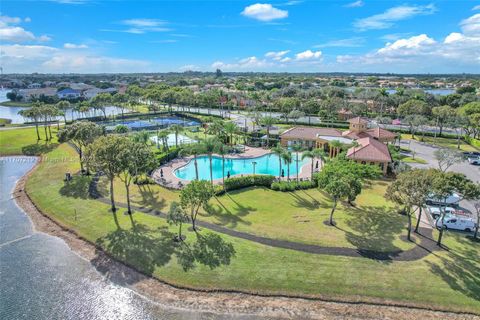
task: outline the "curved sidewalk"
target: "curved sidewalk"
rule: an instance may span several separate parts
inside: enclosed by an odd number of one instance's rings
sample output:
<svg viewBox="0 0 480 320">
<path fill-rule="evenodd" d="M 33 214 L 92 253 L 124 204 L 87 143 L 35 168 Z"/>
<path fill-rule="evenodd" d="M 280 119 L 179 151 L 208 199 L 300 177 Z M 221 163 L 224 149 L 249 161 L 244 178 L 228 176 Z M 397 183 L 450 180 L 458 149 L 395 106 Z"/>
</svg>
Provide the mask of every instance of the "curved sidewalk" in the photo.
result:
<svg viewBox="0 0 480 320">
<path fill-rule="evenodd" d="M 383 261 L 413 261 L 421 259 L 425 257 L 429 254 L 440 249 L 432 239 L 432 230 L 427 228 L 420 228 L 420 243 L 413 248 L 408 250 L 400 250 L 389 252 L 384 252 L 372 250 L 340 247 L 326 247 L 322 246 L 269 238 L 238 231 L 200 220 L 197 220 L 196 225 L 219 233 L 273 247 L 298 251 L 312 254 L 341 256 L 352 257 L 360 257 Z M 137 211 L 159 217 L 167 218 L 167 215 L 157 210 L 145 207 L 140 207 L 132 205 L 131 208 Z M 110 205 L 110 200 L 100 196 L 97 200 Z M 128 206 L 124 203 L 116 203 L 117 206 L 125 208 Z"/>
</svg>

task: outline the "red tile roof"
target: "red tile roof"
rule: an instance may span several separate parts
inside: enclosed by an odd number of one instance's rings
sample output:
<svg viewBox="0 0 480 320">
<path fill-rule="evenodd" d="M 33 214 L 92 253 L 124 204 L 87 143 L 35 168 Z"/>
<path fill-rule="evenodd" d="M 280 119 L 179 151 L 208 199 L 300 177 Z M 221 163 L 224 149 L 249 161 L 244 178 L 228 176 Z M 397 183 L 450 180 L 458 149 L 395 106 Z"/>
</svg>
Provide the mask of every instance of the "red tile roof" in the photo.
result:
<svg viewBox="0 0 480 320">
<path fill-rule="evenodd" d="M 391 162 L 391 157 L 387 146 L 383 143 L 370 137 L 366 137 L 357 140 L 359 146 L 350 148 L 347 152 L 347 157 L 352 159 L 369 162 Z"/>
<path fill-rule="evenodd" d="M 280 135 L 283 138 L 298 139 L 313 140 L 317 139 L 317 136 L 329 136 L 342 137 L 341 131 L 333 128 L 326 128 L 304 127 L 295 127 L 290 129 L 289 129 L 284 132 Z"/>
<path fill-rule="evenodd" d="M 354 117 L 356 118 L 349 119 L 348 122 L 351 123 L 359 124 L 362 123 L 368 123 L 368 121 L 360 117 Z"/>
<path fill-rule="evenodd" d="M 377 127 L 377 128 L 368 129 L 365 131 L 361 132 L 357 132 L 349 130 L 345 131 L 342 135 L 345 137 L 348 137 L 352 139 L 359 139 L 363 138 L 370 137 L 381 140 L 382 139 L 394 139 L 396 136 L 396 134 L 389 131 L 388 130 Z"/>
<path fill-rule="evenodd" d="M 396 136 L 396 134 L 385 129 L 383 129 L 379 127 L 375 128 L 374 128 L 366 130 L 366 133 L 372 137 L 376 138 L 377 139 L 394 139 Z"/>
</svg>

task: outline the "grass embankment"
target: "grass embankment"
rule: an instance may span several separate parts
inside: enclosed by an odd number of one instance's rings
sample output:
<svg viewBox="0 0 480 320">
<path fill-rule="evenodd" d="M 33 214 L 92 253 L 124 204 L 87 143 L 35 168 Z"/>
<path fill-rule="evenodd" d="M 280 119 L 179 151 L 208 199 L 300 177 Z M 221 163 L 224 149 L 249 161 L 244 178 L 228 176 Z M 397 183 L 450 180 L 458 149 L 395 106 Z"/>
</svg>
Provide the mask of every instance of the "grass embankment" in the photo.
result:
<svg viewBox="0 0 480 320">
<path fill-rule="evenodd" d="M 421 142 L 427 143 L 428 144 L 437 145 L 437 146 L 450 148 L 462 151 L 480 151 L 477 148 L 467 143 L 463 140 L 460 140 L 460 148 L 458 149 L 457 139 L 441 137 L 433 138 L 435 137 L 425 136 L 423 139 L 419 136 L 417 136 L 413 139 L 412 138 L 411 134 L 402 134 L 401 137 L 402 140 L 415 140 Z"/>
<path fill-rule="evenodd" d="M 200 231 L 204 238 L 211 240 L 207 246 L 195 246 L 199 242 L 194 233 L 187 231 L 187 243 L 204 253 L 201 263 L 189 264 L 182 246 L 175 246 L 171 240 L 174 229 L 167 225 L 165 219 L 137 212 L 133 216 L 133 221 L 120 210 L 117 214 L 118 228 L 108 205 L 89 198 L 88 189 L 91 177 L 77 177 L 68 185 L 63 183 L 64 172 L 77 172 L 79 168 L 77 154 L 67 145 L 63 144 L 47 153 L 43 161 L 27 182 L 26 190 L 39 207 L 60 223 L 74 230 L 86 239 L 101 246 L 112 255 L 146 273 L 178 285 L 203 289 L 226 289 L 265 293 L 322 296 L 345 299 L 383 299 L 429 307 L 480 313 L 480 263 L 477 258 L 480 254 L 480 246 L 458 234 L 446 233 L 445 242 L 451 250 L 438 252 L 418 261 L 406 262 L 377 261 L 365 258 L 352 258 L 324 255 L 315 255 L 289 250 L 269 247 L 206 230 Z M 322 221 L 328 217 L 325 211 L 329 204 L 320 194 L 306 192 L 319 201 L 319 212 L 309 210 L 310 197 L 303 195 L 303 200 L 296 197 L 304 191 L 295 194 L 277 193 L 278 197 L 272 198 L 269 190 L 252 189 L 233 193 L 218 199 L 235 216 L 228 219 L 242 218 L 252 233 L 274 232 L 284 226 L 289 230 L 281 233 L 292 240 L 300 234 L 312 232 L 307 225 L 316 221 L 301 222 L 296 212 L 322 216 Z M 402 224 L 401 220 L 396 221 L 395 216 L 384 218 L 382 213 L 373 215 L 341 208 L 335 217 L 341 228 L 350 227 L 344 233 L 363 230 L 351 239 L 357 239 L 356 245 L 385 241 L 395 244 L 395 239 L 383 237 L 381 231 L 392 228 L 391 224 Z M 147 186 L 134 192 L 134 201 L 138 203 L 147 202 L 162 210 L 178 197 L 178 192 L 166 190 L 158 186 Z M 340 245 L 346 238 L 333 233 L 324 236 L 319 234 L 330 228 L 325 227 L 317 233 L 322 240 Z M 361 195 L 358 200 L 358 207 L 368 206 L 370 202 L 383 203 L 381 199 L 370 199 Z M 225 257 L 226 243 L 231 243 L 236 253 L 229 264 Z M 371 196 L 381 197 L 382 186 L 372 186 Z M 227 227 L 240 228 L 242 222 L 230 223 L 227 218 Z M 117 199 L 122 200 L 122 189 L 117 181 Z M 21 140 L 30 144 L 35 141 L 34 130 L 29 140 Z M 222 218 L 215 214 L 208 218 L 213 220 Z M 296 234 L 289 229 L 297 229 L 301 231 Z M 256 211 L 247 207 L 256 205 Z M 290 208 L 275 212 L 284 206 Z M 20 151 L 23 146 L 19 145 L 15 148 Z M 253 202 L 252 197 L 260 199 Z"/>
<path fill-rule="evenodd" d="M 0 106 L 5 107 L 31 107 L 32 105 L 33 104 L 29 102 L 25 102 L 7 101 L 2 101 L 4 102 L 0 102 Z"/>
<path fill-rule="evenodd" d="M 477 258 L 480 254 L 480 246 L 462 237 L 448 233 L 444 239 L 451 250 L 440 252 L 418 261 L 408 262 L 381 262 L 365 258 L 350 258 L 337 256 L 315 255 L 260 245 L 249 241 L 221 235 L 212 244 L 202 264 L 196 263 L 194 268 L 184 271 L 187 262 L 183 253 L 171 240 L 173 229 L 167 225 L 164 219 L 136 212 L 133 216 L 134 229 L 130 219 L 121 209 L 117 215 L 120 230 L 116 225 L 109 206 L 88 198 L 89 177 L 76 177 L 69 186 L 63 183 L 64 172 L 76 172 L 79 168 L 74 151 L 66 145 L 62 145 L 48 154 L 48 161 L 44 161 L 32 175 L 26 186 L 27 192 L 42 210 L 61 223 L 73 229 L 88 240 L 100 245 L 117 258 L 147 273 L 169 282 L 184 286 L 205 289 L 225 289 L 267 293 L 337 297 L 348 299 L 367 299 L 392 300 L 437 308 L 480 313 L 480 263 Z M 316 211 L 308 212 L 308 203 L 314 200 L 305 195 L 304 200 L 296 199 L 294 195 L 279 193 L 279 197 L 272 200 L 268 191 L 251 189 L 228 196 L 220 197 L 222 203 L 235 200 L 237 208 L 246 207 L 238 217 L 250 223 L 250 231 L 258 228 L 259 232 L 271 232 L 282 225 L 288 225 L 287 229 L 306 228 L 307 232 L 314 232 L 312 227 L 307 226 L 311 222 L 293 223 L 299 211 L 309 215 L 307 219 L 315 219 L 314 215 L 321 215 Z M 340 213 L 336 216 L 340 224 L 357 223 L 366 231 L 361 236 L 370 241 L 393 221 L 354 211 L 344 215 L 345 223 Z M 143 196 L 154 198 L 158 209 L 163 209 L 172 199 L 176 199 L 177 193 L 153 185 Z M 224 254 L 224 241 L 233 244 L 236 253 L 229 263 L 217 265 Z M 253 197 L 264 199 L 263 207 L 249 209 L 245 199 Z M 192 249 L 196 238 L 194 233 L 187 231 L 187 241 Z M 292 209 L 275 212 L 274 209 L 282 207 L 282 203 Z M 216 234 L 202 229 L 201 234 L 206 237 Z M 320 209 L 329 205 L 320 197 Z M 288 212 L 292 217 L 281 217 L 282 212 Z M 326 214 L 320 210 L 322 216 L 318 221 L 326 219 Z M 275 219 L 287 221 L 275 225 Z M 284 202 L 276 204 L 281 199 L 289 199 Z M 121 199 L 120 188 L 117 197 Z M 386 241 L 380 237 L 377 241 Z M 379 219 L 377 224 L 372 220 Z M 275 226 L 269 227 L 270 222 Z"/>
<path fill-rule="evenodd" d="M 0 130 L 0 156 L 15 155 L 39 155 L 54 149 L 58 145 L 57 140 L 57 127 L 52 125 L 51 129 L 53 138 L 50 142 L 45 141 L 45 133 L 43 127 L 39 127 L 40 136 L 41 140 L 37 142 L 35 129 L 34 127 L 14 129 L 10 129 Z"/>
</svg>

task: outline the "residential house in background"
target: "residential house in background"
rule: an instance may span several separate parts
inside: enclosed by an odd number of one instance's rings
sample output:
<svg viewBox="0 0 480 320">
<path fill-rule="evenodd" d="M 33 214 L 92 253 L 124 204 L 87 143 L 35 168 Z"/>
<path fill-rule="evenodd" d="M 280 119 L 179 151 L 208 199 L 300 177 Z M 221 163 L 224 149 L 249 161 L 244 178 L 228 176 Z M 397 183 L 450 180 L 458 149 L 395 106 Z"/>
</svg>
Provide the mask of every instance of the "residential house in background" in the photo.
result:
<svg viewBox="0 0 480 320">
<path fill-rule="evenodd" d="M 22 89 L 16 90 L 17 95 L 22 97 L 22 101 L 26 102 L 30 102 L 39 98 L 42 96 L 48 97 L 52 97 L 56 96 L 57 92 L 56 88 L 37 88 L 35 89 Z"/>
<path fill-rule="evenodd" d="M 67 99 L 67 100 L 71 99 L 75 99 L 80 98 L 82 93 L 81 90 L 78 90 L 70 88 L 66 88 L 57 92 L 57 94 L 58 98 L 63 99 Z"/>
</svg>

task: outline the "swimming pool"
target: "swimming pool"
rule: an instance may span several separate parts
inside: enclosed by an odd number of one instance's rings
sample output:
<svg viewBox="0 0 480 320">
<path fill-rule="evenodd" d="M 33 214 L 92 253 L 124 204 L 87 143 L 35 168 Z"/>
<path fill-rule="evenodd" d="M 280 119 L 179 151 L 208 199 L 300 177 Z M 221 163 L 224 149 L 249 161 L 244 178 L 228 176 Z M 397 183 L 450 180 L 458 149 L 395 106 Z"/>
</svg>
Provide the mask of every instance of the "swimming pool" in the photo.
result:
<svg viewBox="0 0 480 320">
<path fill-rule="evenodd" d="M 253 162 L 256 162 L 255 169 L 255 174 L 265 174 L 277 176 L 279 175 L 279 163 L 278 156 L 273 154 L 268 154 L 263 156 L 255 158 L 233 159 L 225 159 L 225 177 L 229 171 L 231 176 L 245 174 L 253 174 Z M 175 171 L 174 174 L 179 178 L 185 180 L 191 180 L 195 179 L 195 168 L 193 158 L 189 163 Z M 197 161 L 198 165 L 199 179 L 209 180 L 210 178 L 209 160 L 208 156 L 198 156 Z M 213 179 L 222 179 L 222 158 L 217 156 L 213 156 L 212 159 L 213 175 Z M 296 174 L 296 170 L 295 155 L 293 155 L 293 161 L 290 165 L 290 177 L 293 178 Z M 301 156 L 299 154 L 299 171 L 301 167 L 307 163 L 310 163 L 310 159 L 301 160 Z M 284 176 L 287 177 L 287 168 L 286 164 L 282 159 L 282 168 L 284 171 Z"/>
</svg>

